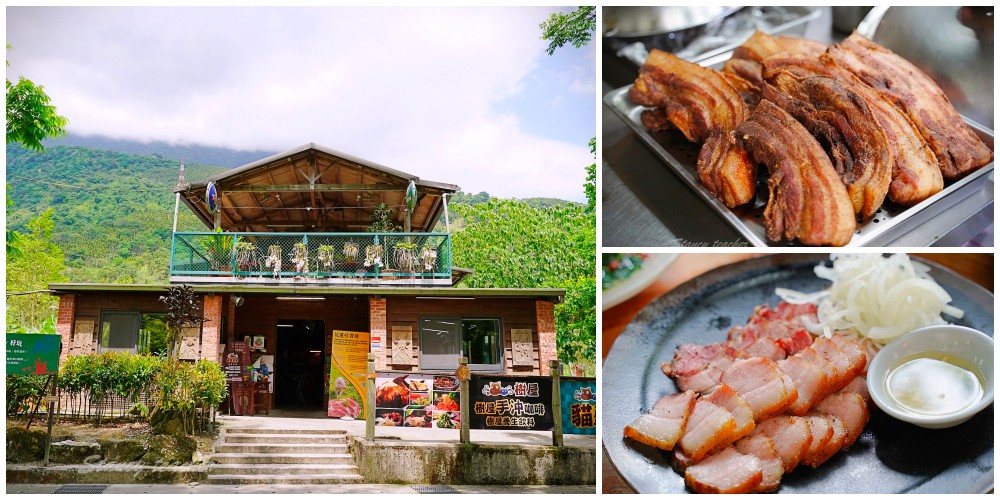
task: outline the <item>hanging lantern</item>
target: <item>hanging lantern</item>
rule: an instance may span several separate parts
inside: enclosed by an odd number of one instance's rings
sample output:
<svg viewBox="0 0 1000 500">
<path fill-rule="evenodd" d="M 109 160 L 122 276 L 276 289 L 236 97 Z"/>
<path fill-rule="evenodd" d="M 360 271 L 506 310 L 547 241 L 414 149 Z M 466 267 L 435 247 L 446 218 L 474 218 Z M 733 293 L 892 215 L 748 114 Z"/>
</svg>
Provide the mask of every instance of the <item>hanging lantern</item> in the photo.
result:
<svg viewBox="0 0 1000 500">
<path fill-rule="evenodd" d="M 206 188 L 206 204 L 210 213 L 215 213 L 218 209 L 218 195 L 216 186 L 214 182 L 209 182 Z"/>
<path fill-rule="evenodd" d="M 408 212 L 412 214 L 414 210 L 417 200 L 417 192 L 415 182 L 414 180 L 411 180 L 406 190 L 405 197 L 405 201 Z"/>
</svg>

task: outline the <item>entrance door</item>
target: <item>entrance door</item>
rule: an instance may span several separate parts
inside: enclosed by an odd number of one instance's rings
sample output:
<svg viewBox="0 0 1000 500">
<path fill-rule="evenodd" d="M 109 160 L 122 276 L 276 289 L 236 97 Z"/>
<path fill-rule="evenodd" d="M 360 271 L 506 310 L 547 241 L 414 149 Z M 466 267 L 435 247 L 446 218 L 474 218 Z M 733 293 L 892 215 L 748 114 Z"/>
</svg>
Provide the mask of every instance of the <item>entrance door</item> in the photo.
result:
<svg viewBox="0 0 1000 500">
<path fill-rule="evenodd" d="M 277 321 L 277 358 L 275 362 L 275 402 L 276 407 L 295 408 L 322 409 L 324 405 L 324 377 L 325 325 L 323 320 L 282 320 Z"/>
</svg>

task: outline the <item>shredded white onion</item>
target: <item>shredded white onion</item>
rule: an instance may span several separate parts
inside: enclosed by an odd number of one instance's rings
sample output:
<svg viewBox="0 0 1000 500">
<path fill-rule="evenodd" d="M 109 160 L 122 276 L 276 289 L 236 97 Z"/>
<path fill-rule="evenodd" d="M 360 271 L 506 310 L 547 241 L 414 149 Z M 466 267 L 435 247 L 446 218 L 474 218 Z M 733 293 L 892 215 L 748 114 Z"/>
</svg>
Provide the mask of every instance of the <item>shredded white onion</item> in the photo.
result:
<svg viewBox="0 0 1000 500">
<path fill-rule="evenodd" d="M 804 322 L 804 326 L 811 332 L 828 336 L 835 331 L 852 330 L 878 344 L 882 345 L 901 335 L 919 327 L 946 323 L 941 317 L 942 313 L 955 318 L 962 318 L 964 311 L 947 303 L 952 300 L 948 293 L 927 274 L 930 268 L 918 262 L 912 262 L 906 254 L 895 254 L 887 257 L 877 254 L 833 254 L 833 267 L 818 265 L 814 271 L 817 276 L 832 282 L 828 289 L 813 294 L 780 288 L 775 291 L 784 301 L 795 304 L 814 303 L 817 307 L 818 323 Z"/>
</svg>

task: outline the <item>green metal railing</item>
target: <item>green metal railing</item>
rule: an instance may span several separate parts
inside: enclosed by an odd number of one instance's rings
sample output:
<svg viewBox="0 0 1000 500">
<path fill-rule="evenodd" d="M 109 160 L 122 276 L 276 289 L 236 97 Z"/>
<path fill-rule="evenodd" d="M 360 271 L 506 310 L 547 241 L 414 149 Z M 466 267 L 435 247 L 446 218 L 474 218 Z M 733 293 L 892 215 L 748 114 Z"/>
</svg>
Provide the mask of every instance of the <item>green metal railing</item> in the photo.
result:
<svg viewBox="0 0 1000 500">
<path fill-rule="evenodd" d="M 451 278 L 451 258 L 450 235 L 446 233 L 275 233 L 241 232 L 178 232 L 173 234 L 170 265 L 170 276 L 257 278 L 379 278 L 396 277 L 419 278 Z"/>
</svg>

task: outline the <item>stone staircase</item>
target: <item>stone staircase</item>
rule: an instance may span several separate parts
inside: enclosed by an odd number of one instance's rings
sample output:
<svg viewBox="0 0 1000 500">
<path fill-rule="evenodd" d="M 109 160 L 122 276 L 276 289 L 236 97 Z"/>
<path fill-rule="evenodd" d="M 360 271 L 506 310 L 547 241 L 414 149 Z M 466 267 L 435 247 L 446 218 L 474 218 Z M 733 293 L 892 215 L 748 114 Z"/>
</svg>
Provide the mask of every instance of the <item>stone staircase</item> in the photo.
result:
<svg viewBox="0 0 1000 500">
<path fill-rule="evenodd" d="M 348 448 L 346 432 L 341 430 L 320 430 L 225 428 L 215 448 L 207 479 L 209 484 L 313 484 L 362 483 L 363 479 Z"/>
</svg>

